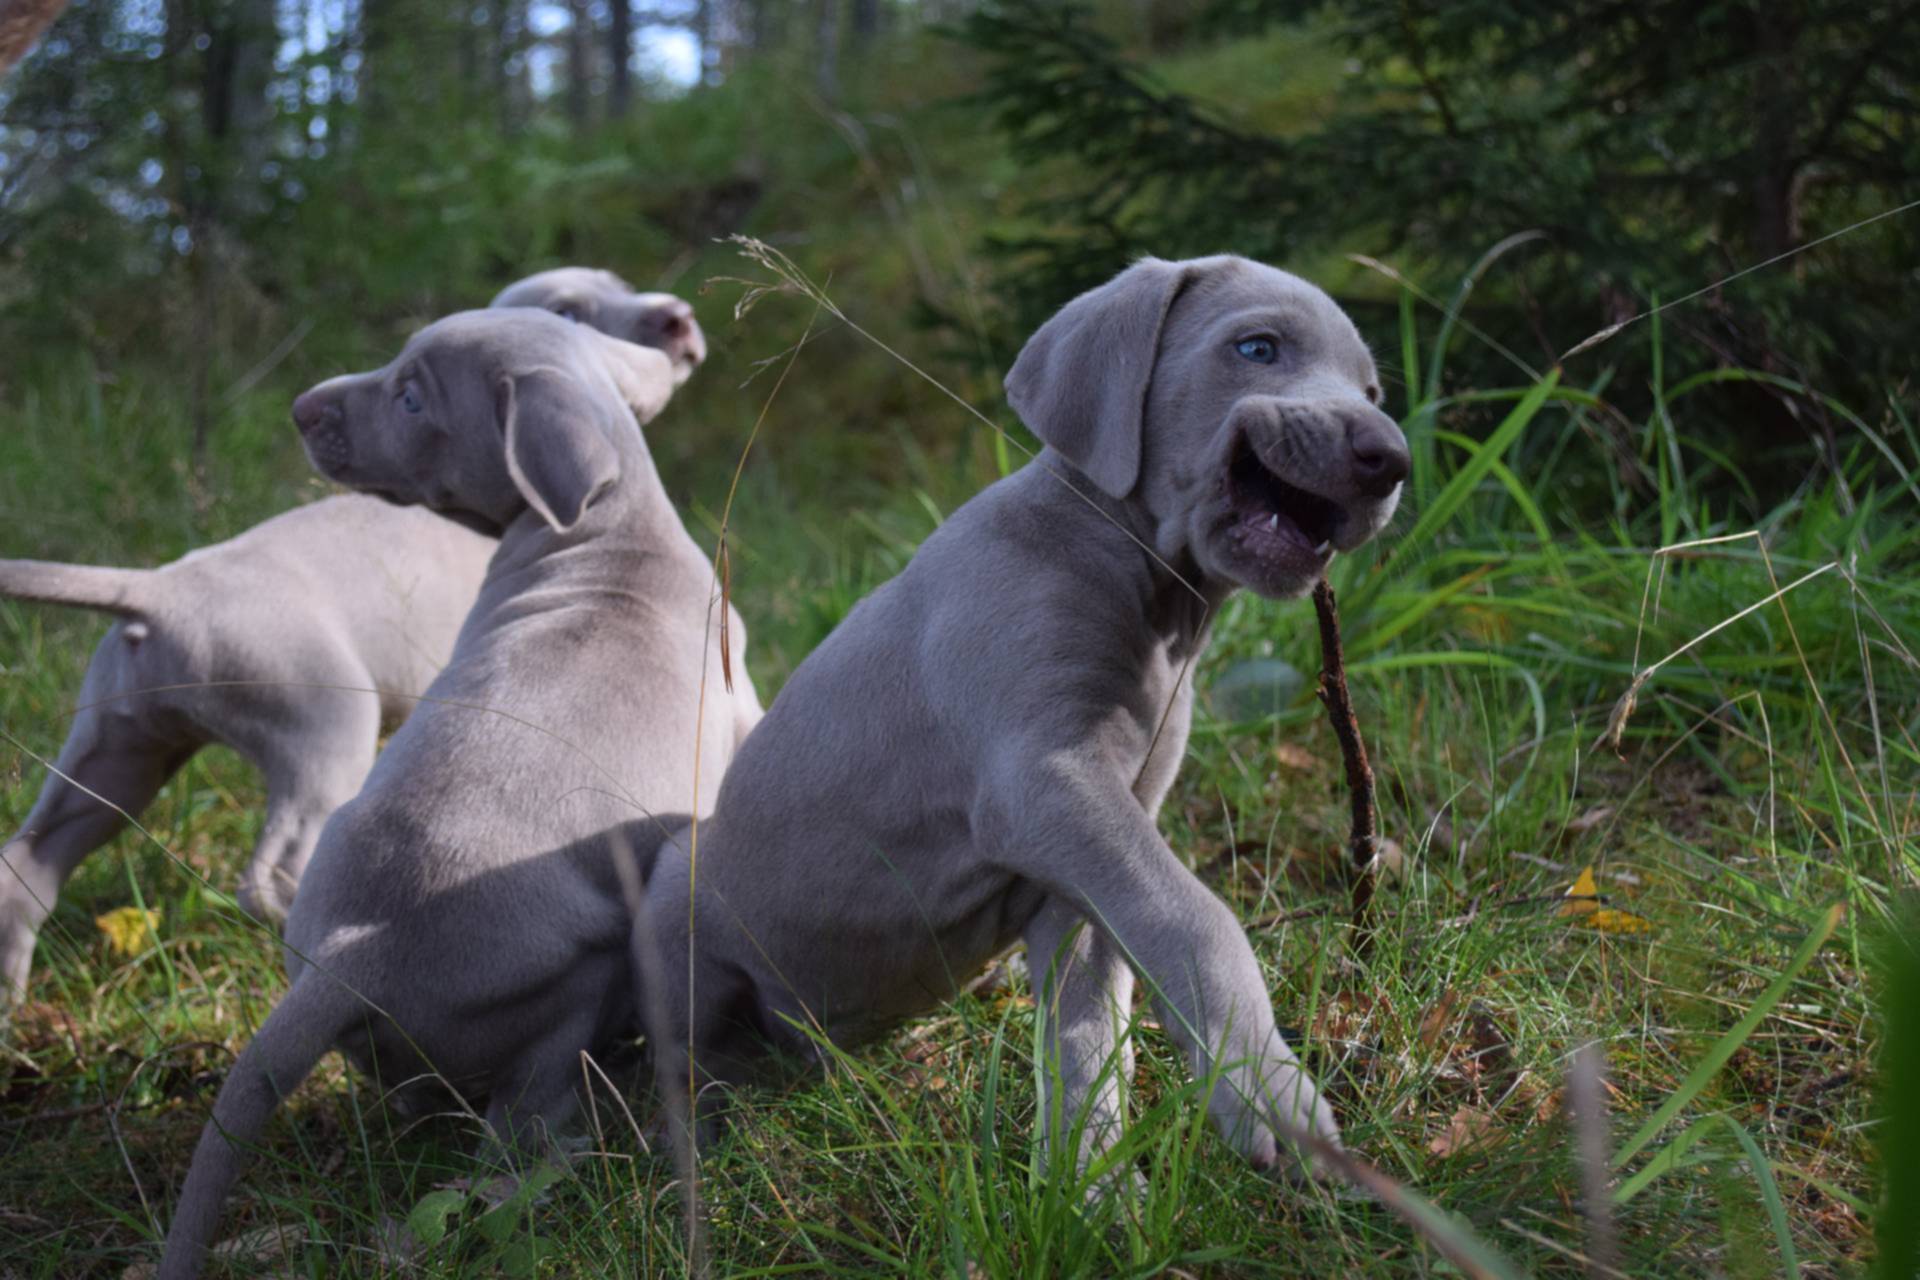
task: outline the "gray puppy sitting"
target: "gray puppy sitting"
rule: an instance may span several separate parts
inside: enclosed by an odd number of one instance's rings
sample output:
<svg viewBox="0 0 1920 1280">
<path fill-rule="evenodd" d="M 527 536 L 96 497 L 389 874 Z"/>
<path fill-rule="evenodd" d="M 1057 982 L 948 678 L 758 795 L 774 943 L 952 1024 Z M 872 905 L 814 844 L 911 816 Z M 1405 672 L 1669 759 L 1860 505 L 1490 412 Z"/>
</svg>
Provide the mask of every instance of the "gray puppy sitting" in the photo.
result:
<svg viewBox="0 0 1920 1280">
<path fill-rule="evenodd" d="M 397 726 L 446 660 L 496 546 L 493 540 L 417 508 L 394 506 L 363 495 L 340 495 L 302 506 L 160 568 L 147 570 L 0 559 L 0 596 L 105 610 L 119 618 L 94 651 L 67 737 L 19 831 L 0 848 L 0 1008 L 26 989 L 39 930 L 62 888 L 83 860 L 121 830 L 192 756 L 211 742 L 230 746 L 260 770 L 267 788 L 266 817 L 236 894 L 243 908 L 262 920 L 283 921 L 326 818 L 358 791 L 372 765 L 380 730 Z M 705 339 L 687 302 L 667 293 L 637 293 L 610 272 L 574 267 L 542 272 L 507 287 L 493 305 L 542 307 L 621 338 L 666 351 L 681 383 L 706 357 Z"/>
<path fill-rule="evenodd" d="M 243 1148 L 254 1142 L 275 1105 L 331 1046 L 391 1082 L 429 1073 L 478 1102 L 501 1141 L 519 1147 L 557 1130 L 575 1110 L 580 1057 L 635 1025 L 626 946 L 631 923 L 611 846 L 591 838 L 624 820 L 664 808 L 708 809 L 731 754 L 760 712 L 744 671 L 723 692 L 718 627 L 732 627 L 732 653 L 745 651 L 740 621 L 716 601 L 710 563 L 677 519 L 628 405 L 648 419 L 668 400 L 675 381 L 668 357 L 531 309 L 454 314 L 422 330 L 385 369 L 328 381 L 300 396 L 293 410 L 313 465 L 335 481 L 400 502 L 419 504 L 498 535 L 501 542 L 446 668 L 379 758 L 363 790 L 328 821 L 286 925 L 291 986 L 230 1071 L 199 1142 L 169 1236 L 161 1276 L 196 1275 Z"/>
<path fill-rule="evenodd" d="M 1086 1124 L 1081 1166 L 1118 1134 L 1131 1059 L 1121 1040 L 1137 972 L 1196 1074 L 1222 1071 L 1208 1106 L 1219 1131 L 1257 1167 L 1306 1156 L 1286 1140 L 1303 1131 L 1337 1143 L 1336 1119 L 1278 1032 L 1257 960 L 1231 909 L 1188 870 L 1155 827 L 1185 748 L 1192 705 L 1191 666 L 1220 603 L 1241 585 L 1273 598 L 1307 593 L 1336 551 L 1360 547 L 1389 521 L 1410 461 L 1400 430 L 1380 409 L 1375 365 L 1350 321 L 1324 293 L 1298 278 L 1238 257 L 1143 262 L 1069 304 L 1032 336 L 1007 378 L 1009 400 L 1047 449 L 950 515 L 898 576 L 871 593 L 801 665 L 731 767 L 713 816 L 700 823 L 697 876 L 683 834 L 658 848 L 635 937 L 642 977 L 664 995 L 663 1023 L 683 1039 L 656 1054 L 663 1092 L 676 1097 L 687 1080 L 734 1083 L 756 1074 L 770 1046 L 808 1057 L 811 1033 L 852 1044 L 946 998 L 991 955 L 1024 939 L 1064 1096 L 1044 1101 L 1046 1151 L 1060 1151 L 1068 1124 Z"/>
</svg>

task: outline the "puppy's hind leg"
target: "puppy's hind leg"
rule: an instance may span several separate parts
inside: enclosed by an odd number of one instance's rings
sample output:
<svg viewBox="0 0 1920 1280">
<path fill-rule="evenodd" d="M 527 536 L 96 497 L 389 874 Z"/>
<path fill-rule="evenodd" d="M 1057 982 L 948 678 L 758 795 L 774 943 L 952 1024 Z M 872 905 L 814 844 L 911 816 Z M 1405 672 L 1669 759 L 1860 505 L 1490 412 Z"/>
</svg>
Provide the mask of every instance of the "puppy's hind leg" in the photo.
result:
<svg viewBox="0 0 1920 1280">
<path fill-rule="evenodd" d="M 38 932 L 60 891 L 81 861 L 126 826 L 129 815 L 138 815 L 199 746 L 199 742 L 167 736 L 134 714 L 127 700 L 115 698 L 112 646 L 121 641 L 116 629 L 96 652 L 69 735 L 20 831 L 0 849 L 0 1007 L 25 992 Z"/>
<path fill-rule="evenodd" d="M 378 699 L 371 692 L 300 690 L 300 697 L 284 699 L 283 714 L 258 718 L 235 736 L 235 746 L 258 766 L 267 785 L 267 813 L 254 853 L 236 894 L 242 907 L 258 919 L 278 924 L 285 920 L 306 865 L 331 814 L 358 793 L 373 765 L 380 726 Z"/>
<path fill-rule="evenodd" d="M 1125 1092 L 1133 1073 L 1133 1047 L 1125 1035 L 1134 984 L 1134 974 L 1116 947 L 1063 900 L 1051 897 L 1027 926 L 1025 937 L 1039 1015 L 1045 1019 L 1041 1106 L 1043 1158 L 1050 1163 L 1072 1151 L 1075 1173 L 1083 1174 L 1098 1162 L 1121 1136 L 1124 1126 Z M 1129 1190 L 1138 1184 L 1138 1175 L 1129 1167 L 1108 1171 L 1088 1190 L 1091 1195 Z"/>
</svg>

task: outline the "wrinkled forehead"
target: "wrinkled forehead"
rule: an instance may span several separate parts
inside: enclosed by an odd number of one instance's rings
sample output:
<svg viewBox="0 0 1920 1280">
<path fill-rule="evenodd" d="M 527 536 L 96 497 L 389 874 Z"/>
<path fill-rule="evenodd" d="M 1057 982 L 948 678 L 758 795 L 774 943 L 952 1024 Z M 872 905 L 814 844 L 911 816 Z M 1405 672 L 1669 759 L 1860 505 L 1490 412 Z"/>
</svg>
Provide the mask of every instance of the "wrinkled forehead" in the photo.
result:
<svg viewBox="0 0 1920 1280">
<path fill-rule="evenodd" d="M 400 357 L 401 361 L 431 361 L 444 377 L 454 369 L 469 370 L 484 375 L 513 372 L 539 365 L 567 364 L 582 354 L 584 336 L 595 333 L 541 308 L 511 306 L 453 314 L 436 321 L 413 335 Z"/>
<path fill-rule="evenodd" d="M 626 282 L 609 271 L 578 267 L 566 267 L 542 272 L 510 285 L 495 298 L 494 306 L 539 305 L 564 298 L 611 297 L 625 297 L 634 292 Z"/>
<path fill-rule="evenodd" d="M 1269 333 L 1310 361 L 1329 363 L 1364 384 L 1375 379 L 1372 355 L 1349 317 L 1320 287 L 1290 273 L 1246 259 L 1224 258 L 1207 265 L 1182 294 L 1169 317 L 1169 328 L 1197 339 L 1230 340 Z"/>
</svg>

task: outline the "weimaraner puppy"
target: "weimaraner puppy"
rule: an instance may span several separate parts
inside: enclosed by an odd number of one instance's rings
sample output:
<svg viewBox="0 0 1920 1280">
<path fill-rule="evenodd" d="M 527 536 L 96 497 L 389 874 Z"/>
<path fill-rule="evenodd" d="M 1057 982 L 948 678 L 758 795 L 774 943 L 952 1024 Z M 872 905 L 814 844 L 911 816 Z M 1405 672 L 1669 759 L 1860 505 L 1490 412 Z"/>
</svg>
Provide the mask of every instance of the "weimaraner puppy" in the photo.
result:
<svg viewBox="0 0 1920 1280">
<path fill-rule="evenodd" d="M 669 293 L 637 292 L 621 278 L 609 271 L 579 267 L 564 267 L 541 272 L 510 285 L 492 300 L 490 307 L 539 307 L 629 341 L 665 350 L 675 361 L 681 380 L 705 358 L 708 349 L 689 303 Z"/>
<path fill-rule="evenodd" d="M 226 744 L 254 764 L 267 782 L 267 815 L 237 897 L 251 915 L 281 922 L 326 817 L 359 790 L 372 764 L 380 728 L 396 725 L 447 659 L 496 543 L 427 512 L 348 494 L 321 499 L 159 569 L 144 570 L 0 560 L 0 596 L 100 609 L 120 617 L 94 652 L 67 739 L 20 831 L 0 851 L 0 1008 L 26 988 L 39 929 L 71 872 L 142 810 L 192 755 L 209 743 Z M 637 294 L 609 272 L 565 267 L 509 285 L 495 305 L 544 306 L 610 334 L 666 351 L 680 382 L 706 357 L 706 342 L 687 302 L 666 293 Z"/>
<path fill-rule="evenodd" d="M 628 405 L 650 419 L 675 385 L 667 356 L 527 308 L 457 313 L 421 330 L 388 367 L 323 383 L 298 398 L 293 412 L 312 463 L 338 483 L 444 513 L 498 533 L 501 541 L 448 665 L 379 758 L 363 790 L 328 821 L 285 925 L 291 986 L 227 1075 L 194 1156 L 159 1273 L 170 1280 L 196 1275 L 243 1150 L 255 1142 L 272 1110 L 331 1046 L 390 1083 L 430 1073 L 485 1108 L 495 1135 L 511 1147 L 554 1133 L 575 1110 L 581 1055 L 636 1027 L 627 949 L 631 920 L 606 832 L 625 820 L 668 808 L 707 811 L 735 746 L 761 712 L 744 670 L 724 689 L 718 628 L 731 627 L 731 653 L 744 652 L 744 628 L 717 600 L 711 564 L 679 522 Z"/>
<path fill-rule="evenodd" d="M 1196 1073 L 1222 1070 L 1208 1107 L 1219 1130 L 1256 1166 L 1311 1164 L 1288 1137 L 1303 1131 L 1337 1143 L 1336 1119 L 1278 1032 L 1260 967 L 1231 909 L 1182 864 L 1155 826 L 1185 748 L 1192 705 L 1191 667 L 1221 602 L 1239 586 L 1279 599 L 1307 593 L 1336 553 L 1367 543 L 1393 513 L 1410 458 L 1399 428 L 1380 408 L 1375 365 L 1350 321 L 1325 293 L 1294 276 L 1235 256 L 1175 262 L 1147 259 L 1069 304 L 1032 336 L 1006 379 L 1009 401 L 1046 447 L 1031 463 L 968 501 L 932 533 L 903 572 L 868 596 L 799 667 L 728 771 L 714 815 L 699 824 L 697 875 L 682 835 L 656 847 L 635 940 L 640 976 L 665 994 L 664 1024 L 691 1041 L 661 1046 L 656 1063 L 669 1097 L 690 1078 L 727 1084 L 759 1074 L 769 1048 L 807 1057 L 812 1033 L 854 1043 L 942 1000 L 995 953 L 1024 938 L 1060 1075 L 1042 1151 L 1061 1152 L 1070 1125 L 1085 1124 L 1078 1167 L 1116 1137 L 1131 1058 L 1120 1039 L 1137 973 Z"/>
</svg>

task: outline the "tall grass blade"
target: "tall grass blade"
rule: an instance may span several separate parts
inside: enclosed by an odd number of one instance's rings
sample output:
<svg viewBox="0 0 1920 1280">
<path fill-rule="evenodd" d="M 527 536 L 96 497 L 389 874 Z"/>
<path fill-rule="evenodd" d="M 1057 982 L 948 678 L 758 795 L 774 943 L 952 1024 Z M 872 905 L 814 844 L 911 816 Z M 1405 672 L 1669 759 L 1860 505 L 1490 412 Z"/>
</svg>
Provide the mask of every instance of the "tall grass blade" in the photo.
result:
<svg viewBox="0 0 1920 1280">
<path fill-rule="evenodd" d="M 1743 1018 L 1706 1053 L 1685 1080 L 1614 1156 L 1613 1168 L 1620 1169 L 1651 1142 L 1663 1127 L 1699 1095 L 1732 1055 L 1748 1039 L 1835 930 L 1846 911 L 1843 903 L 1831 905 L 1778 977 L 1770 984 Z"/>
<path fill-rule="evenodd" d="M 1909 1280 L 1920 1268 L 1920 1199 L 1920 904 L 1911 904 L 1902 921 L 1887 933 L 1881 947 L 1883 1038 L 1877 1072 L 1882 1096 L 1878 1139 L 1883 1180 L 1881 1206 L 1875 1225 L 1877 1255 L 1872 1274 L 1875 1280 Z"/>
<path fill-rule="evenodd" d="M 1783 1202 L 1769 1162 L 1747 1130 L 1724 1113 L 1717 1117 L 1733 1134 L 1743 1149 L 1756 1180 L 1779 1246 L 1783 1273 L 1792 1280 L 1799 1280 L 1799 1267 Z"/>
<path fill-rule="evenodd" d="M 1451 478 L 1427 508 L 1419 513 L 1412 528 L 1399 539 L 1404 545 L 1415 548 L 1428 546 L 1432 536 L 1460 510 L 1481 482 L 1525 430 L 1558 385 L 1560 373 L 1556 368 L 1529 388 L 1506 417 Z M 1356 598 L 1349 606 L 1349 613 L 1356 613 L 1371 602 L 1386 578 L 1376 574 L 1366 579 L 1355 594 Z"/>
</svg>

